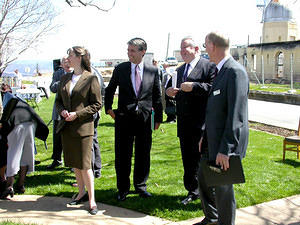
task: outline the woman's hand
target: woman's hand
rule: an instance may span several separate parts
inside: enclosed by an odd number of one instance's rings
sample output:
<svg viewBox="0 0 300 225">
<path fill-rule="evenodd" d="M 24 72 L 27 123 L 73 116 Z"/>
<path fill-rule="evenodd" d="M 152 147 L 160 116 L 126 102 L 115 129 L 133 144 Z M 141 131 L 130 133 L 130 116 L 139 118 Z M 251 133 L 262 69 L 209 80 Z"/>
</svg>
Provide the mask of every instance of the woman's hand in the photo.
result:
<svg viewBox="0 0 300 225">
<path fill-rule="evenodd" d="M 67 118 L 69 116 L 69 112 L 67 110 L 63 110 L 61 113 L 61 115 L 63 118 Z"/>
<path fill-rule="evenodd" d="M 77 116 L 76 112 L 69 112 L 71 113 L 67 113 L 69 114 L 68 117 L 65 118 L 66 121 L 74 121 L 77 117 Z"/>
</svg>

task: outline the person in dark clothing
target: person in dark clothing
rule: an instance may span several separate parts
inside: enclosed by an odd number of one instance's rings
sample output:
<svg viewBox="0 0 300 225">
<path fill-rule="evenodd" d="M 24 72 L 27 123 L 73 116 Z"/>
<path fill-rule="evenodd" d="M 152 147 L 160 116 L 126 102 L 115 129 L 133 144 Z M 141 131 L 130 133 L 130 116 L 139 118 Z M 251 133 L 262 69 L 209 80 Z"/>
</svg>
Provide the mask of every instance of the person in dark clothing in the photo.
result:
<svg viewBox="0 0 300 225">
<path fill-rule="evenodd" d="M 208 95 L 213 79 L 215 71 L 215 65 L 207 60 L 199 56 L 199 47 L 191 37 L 187 37 L 181 40 L 181 55 L 185 63 L 177 69 L 177 78 L 176 87 L 169 87 L 173 84 L 171 79 L 169 82 L 166 94 L 171 97 L 175 97 L 176 103 L 177 125 L 177 135 L 180 141 L 180 145 L 184 170 L 184 174 L 183 178 L 185 187 L 188 192 L 187 197 L 181 201 L 185 205 L 190 202 L 199 198 L 197 173 L 199 168 L 200 154 L 198 150 L 198 144 L 202 134 L 201 129 L 204 123 L 205 117 L 205 112 Z"/>
<path fill-rule="evenodd" d="M 4 105 L 4 112 L 1 120 L 2 124 L 1 133 L 7 135 L 7 140 L 8 146 L 7 153 L 6 172 L 7 182 L 5 190 L 1 194 L 0 199 L 6 199 L 9 195 L 13 198 L 14 192 L 13 183 L 14 185 L 14 176 L 19 172 L 19 179 L 16 185 L 16 192 L 21 193 L 25 193 L 24 181 L 25 183 L 26 174 L 34 171 L 34 161 L 35 153 L 34 136 L 46 142 L 49 133 L 49 129 L 44 122 L 26 102 L 17 97 L 14 97 L 10 92 L 6 92 L 3 99 Z"/>
<path fill-rule="evenodd" d="M 61 119 L 56 110 L 55 103 L 54 104 L 52 113 L 53 127 L 53 152 L 52 156 L 53 162 L 49 165 L 47 167 L 48 170 L 51 170 L 61 165 L 62 165 L 62 157 L 61 159 L 62 153 L 62 144 L 60 134 L 56 133 L 58 123 L 60 119 Z M 66 57 L 61 58 L 61 67 L 53 73 L 52 81 L 50 85 L 50 89 L 52 93 L 57 93 L 58 86 L 60 82 L 62 75 L 63 77 L 66 73 L 71 72 L 70 68 L 67 62 Z"/>
</svg>

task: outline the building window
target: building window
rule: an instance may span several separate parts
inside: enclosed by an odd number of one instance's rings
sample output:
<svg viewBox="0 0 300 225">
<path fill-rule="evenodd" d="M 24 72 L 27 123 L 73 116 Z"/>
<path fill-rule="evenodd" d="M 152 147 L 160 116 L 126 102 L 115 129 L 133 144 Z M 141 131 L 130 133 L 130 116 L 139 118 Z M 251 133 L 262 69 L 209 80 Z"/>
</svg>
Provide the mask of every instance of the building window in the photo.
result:
<svg viewBox="0 0 300 225">
<path fill-rule="evenodd" d="M 279 43 L 281 40 L 281 36 L 279 36 L 278 39 Z"/>
<path fill-rule="evenodd" d="M 252 58 L 253 66 L 252 68 L 255 72 L 256 70 L 256 55 L 254 54 L 252 54 Z"/>
<path fill-rule="evenodd" d="M 294 36 L 290 36 L 290 41 L 295 41 L 296 39 L 296 37 Z"/>
<path fill-rule="evenodd" d="M 276 74 L 277 78 L 279 78 L 283 77 L 284 69 L 284 53 L 282 52 L 278 52 L 276 55 L 276 65 L 275 63 L 276 69 Z"/>
<path fill-rule="evenodd" d="M 267 66 L 269 63 L 269 54 L 267 54 Z"/>
</svg>

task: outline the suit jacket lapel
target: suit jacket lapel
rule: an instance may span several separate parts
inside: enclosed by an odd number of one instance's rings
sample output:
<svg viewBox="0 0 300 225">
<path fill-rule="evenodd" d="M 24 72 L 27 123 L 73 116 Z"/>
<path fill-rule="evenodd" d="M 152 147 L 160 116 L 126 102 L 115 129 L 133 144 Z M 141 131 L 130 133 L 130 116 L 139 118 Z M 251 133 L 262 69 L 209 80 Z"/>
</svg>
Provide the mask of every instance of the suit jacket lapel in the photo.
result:
<svg viewBox="0 0 300 225">
<path fill-rule="evenodd" d="M 183 75 L 185 68 L 186 64 L 183 64 L 179 69 L 178 67 L 177 74 L 177 88 L 180 88 L 181 83 L 183 83 Z"/>
<path fill-rule="evenodd" d="M 209 94 L 209 96 L 217 84 L 222 78 L 223 77 L 225 72 L 226 72 L 226 69 L 227 65 L 231 59 L 230 57 L 223 65 L 221 69 L 218 73 L 216 77 L 215 77 L 211 88 Z"/>
<path fill-rule="evenodd" d="M 147 86 L 149 76 L 148 77 L 149 73 L 148 75 L 147 64 L 146 66 L 144 62 L 143 75 L 143 80 L 142 78 L 140 89 L 138 94 L 137 97 L 140 97 L 142 92 L 147 89 L 145 86 L 146 84 Z"/>
<path fill-rule="evenodd" d="M 91 74 L 91 73 L 87 71 L 83 71 L 83 73 L 75 85 L 72 91 L 72 93 L 77 93 L 75 92 L 79 90 L 80 90 L 82 85 L 86 82 L 84 82 Z M 72 95 L 74 94 L 71 94 L 71 99 L 72 97 Z"/>
<path fill-rule="evenodd" d="M 131 76 L 132 73 L 131 68 L 131 62 L 128 62 L 128 68 L 124 70 L 126 71 L 123 73 L 127 73 L 126 75 L 127 83 L 129 84 L 129 88 L 131 89 L 133 95 L 136 96 L 132 81 Z"/>
<path fill-rule="evenodd" d="M 200 60 L 199 60 L 189 75 L 188 74 L 187 81 L 190 80 L 188 79 L 194 77 L 198 75 L 200 70 L 200 66 L 197 65 L 200 64 Z"/>
</svg>

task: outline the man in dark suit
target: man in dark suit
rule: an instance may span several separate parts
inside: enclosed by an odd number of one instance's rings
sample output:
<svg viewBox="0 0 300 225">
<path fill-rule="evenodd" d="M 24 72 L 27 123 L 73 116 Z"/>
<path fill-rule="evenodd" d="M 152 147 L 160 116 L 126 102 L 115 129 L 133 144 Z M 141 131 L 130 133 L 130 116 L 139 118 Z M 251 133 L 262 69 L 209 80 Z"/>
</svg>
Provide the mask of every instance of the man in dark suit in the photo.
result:
<svg viewBox="0 0 300 225">
<path fill-rule="evenodd" d="M 185 63 L 177 69 L 177 87 L 169 87 L 167 90 L 167 95 L 171 97 L 175 97 L 176 103 L 177 125 L 177 134 L 180 140 L 180 145 L 184 170 L 184 174 L 183 178 L 185 187 L 188 192 L 187 197 L 181 201 L 185 205 L 194 200 L 199 199 L 199 194 L 197 176 L 200 158 L 198 144 L 201 137 L 201 129 L 204 123 L 205 115 L 205 110 L 207 101 L 208 93 L 210 89 L 214 73 L 215 73 L 215 65 L 206 59 L 201 59 L 198 53 L 199 47 L 191 37 L 187 37 L 181 40 L 181 55 Z M 172 81 L 171 79 L 167 86 L 171 86 Z"/>
<path fill-rule="evenodd" d="M 142 197 L 150 197 L 151 195 L 146 189 L 146 182 L 149 176 L 150 164 L 150 152 L 152 141 L 151 117 L 154 121 L 154 129 L 157 129 L 162 121 L 162 111 L 161 92 L 158 69 L 152 65 L 144 64 L 143 59 L 147 49 L 147 44 L 142 38 L 134 38 L 127 43 L 128 47 L 127 52 L 130 62 L 120 63 L 114 70 L 110 81 L 105 91 L 105 112 L 115 119 L 115 166 L 117 178 L 118 198 L 119 201 L 124 201 L 130 190 L 130 180 L 131 162 L 133 147 L 133 141 L 135 143 L 134 182 L 135 191 Z M 117 87 L 119 87 L 118 102 L 118 110 L 112 110 L 113 98 Z M 152 115 L 152 110 L 154 110 L 154 118 Z"/>
<path fill-rule="evenodd" d="M 49 165 L 47 167 L 48 170 L 52 170 L 57 167 L 61 165 L 62 165 L 62 161 L 61 157 L 62 153 L 62 146 L 60 134 L 56 133 L 57 126 L 60 119 L 60 117 L 57 112 L 56 110 L 55 103 L 54 103 L 52 115 L 53 125 L 53 152 L 52 156 L 53 162 Z M 66 74 L 67 72 L 71 72 L 70 68 L 67 62 L 66 57 L 63 57 L 60 61 L 60 66 L 53 74 L 52 81 L 50 85 L 50 89 L 52 93 L 57 93 L 57 89 L 60 82 L 62 76 Z"/>
<path fill-rule="evenodd" d="M 220 166 L 225 171 L 230 167 L 229 162 L 229 153 L 239 154 L 242 159 L 245 155 L 248 142 L 248 101 L 249 83 L 247 74 L 243 66 L 234 60 L 229 53 L 229 39 L 218 33 L 212 32 L 207 35 L 205 41 L 206 50 L 209 55 L 211 61 L 216 63 L 218 71 L 214 80 L 208 99 L 206 111 L 205 128 L 205 133 L 199 144 L 199 149 L 203 156 L 201 160 L 207 158 Z M 203 211 L 205 215 L 205 219 L 196 225 L 218 224 L 219 225 L 235 225 L 235 214 L 236 206 L 234 194 L 233 185 L 221 185 L 213 187 L 208 187 L 204 179 L 201 169 L 199 169 L 198 179 L 199 183 L 200 197 Z"/>
<path fill-rule="evenodd" d="M 100 118 L 102 106 L 100 110 L 101 111 L 99 111 L 93 115 L 94 123 L 94 132 L 93 141 L 92 152 L 93 150 L 92 159 L 92 168 L 94 173 L 94 177 L 96 178 L 100 178 L 101 176 L 102 160 L 101 162 L 100 146 L 98 140 L 98 133 L 97 129 Z M 95 67 L 91 66 L 93 75 L 97 76 L 100 86 L 101 90 L 102 104 L 103 106 L 104 102 L 105 86 L 103 77 L 101 73 Z"/>
</svg>

